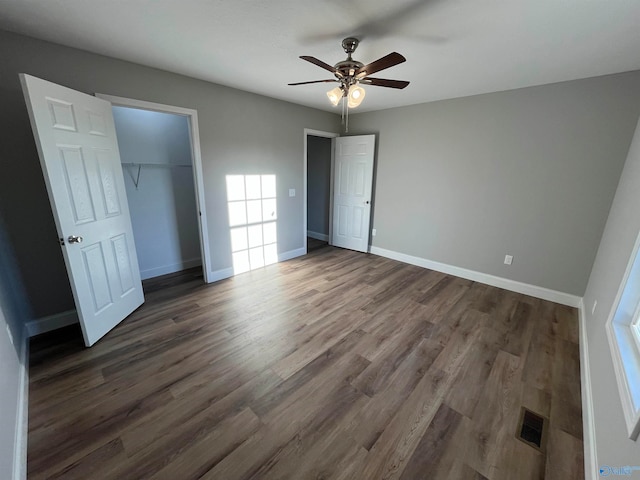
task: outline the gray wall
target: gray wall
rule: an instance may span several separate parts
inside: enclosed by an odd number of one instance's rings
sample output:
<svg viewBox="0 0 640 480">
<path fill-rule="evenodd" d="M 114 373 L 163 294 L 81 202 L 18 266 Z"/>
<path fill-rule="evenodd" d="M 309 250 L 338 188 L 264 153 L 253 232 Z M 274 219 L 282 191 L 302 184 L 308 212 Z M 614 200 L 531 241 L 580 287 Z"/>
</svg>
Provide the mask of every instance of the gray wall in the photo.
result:
<svg viewBox="0 0 640 480">
<path fill-rule="evenodd" d="M 112 107 L 122 163 L 152 164 L 156 166 L 124 167 L 125 185 L 141 275 L 143 279 L 178 271 L 201 264 L 199 235 L 196 206 L 188 119 L 184 116 L 122 107 Z"/>
<path fill-rule="evenodd" d="M 595 255 L 640 110 L 640 72 L 621 74 L 353 115 L 351 133 L 377 133 L 377 178 L 373 220 L 377 233 L 372 245 L 406 254 L 580 296 L 584 293 Z M 503 264 L 505 253 L 515 256 L 512 267 Z"/>
<path fill-rule="evenodd" d="M 319 137 L 311 135 L 307 137 L 307 170 L 307 230 L 313 232 L 328 235 L 329 231 L 329 216 L 331 169 L 331 148 L 332 142 L 330 138 Z"/>
<path fill-rule="evenodd" d="M 214 271 L 232 268 L 225 188 L 225 174 L 276 174 L 278 190 L 278 249 L 280 253 L 302 248 L 303 197 L 288 197 L 289 187 L 301 193 L 303 185 L 303 142 L 304 128 L 332 131 L 338 128 L 340 119 L 336 115 L 134 64 L 5 32 L 0 32 L 0 154 L 4 174 L 0 178 L 0 214 L 4 216 L 9 234 L 9 240 L 15 251 L 36 318 L 65 311 L 74 307 L 41 172 L 17 73 L 24 72 L 87 93 L 97 92 L 194 109 L 198 110 L 210 245 Z"/>
<path fill-rule="evenodd" d="M 4 221 L 0 215 L 0 387 L 0 479 L 13 479 L 14 458 L 22 459 L 23 463 L 25 451 L 13 451 L 19 447 L 15 443 L 17 429 L 22 427 L 21 421 L 18 417 L 21 397 L 20 381 L 24 365 L 20 362 L 24 361 L 22 353 L 25 343 L 23 336 L 24 329 L 23 325 L 29 318 L 30 313 L 22 286 L 21 277 L 17 267 L 12 249 L 9 243 Z"/>
<path fill-rule="evenodd" d="M 637 237 L 640 232 L 640 153 L 640 122 L 635 135 L 609 215 L 584 297 L 586 332 L 588 340 L 590 373 L 593 391 L 594 422 L 596 431 L 597 458 L 600 465 L 620 466 L 629 465 L 640 465 L 640 442 L 628 440 L 610 352 L 605 331 L 605 326 L 611 311 L 615 306 L 614 301 L 621 283 Z M 596 299 L 598 303 L 595 312 L 591 313 L 593 305 Z"/>
</svg>

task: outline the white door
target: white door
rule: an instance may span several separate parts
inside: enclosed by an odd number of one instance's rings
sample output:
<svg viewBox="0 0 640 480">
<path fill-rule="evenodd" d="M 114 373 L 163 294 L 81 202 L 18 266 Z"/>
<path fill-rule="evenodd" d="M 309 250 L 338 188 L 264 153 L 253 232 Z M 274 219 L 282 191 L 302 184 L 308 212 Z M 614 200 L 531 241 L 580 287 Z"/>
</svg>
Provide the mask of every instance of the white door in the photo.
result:
<svg viewBox="0 0 640 480">
<path fill-rule="evenodd" d="M 336 138 L 335 150 L 333 222 L 332 229 L 332 245 L 363 252 L 368 252 L 374 155 L 375 135 L 364 135 Z"/>
<path fill-rule="evenodd" d="M 144 300 L 111 107 L 109 102 L 21 73 L 20 77 L 49 197 L 86 345 L 91 346 L 145 301 Z"/>
</svg>

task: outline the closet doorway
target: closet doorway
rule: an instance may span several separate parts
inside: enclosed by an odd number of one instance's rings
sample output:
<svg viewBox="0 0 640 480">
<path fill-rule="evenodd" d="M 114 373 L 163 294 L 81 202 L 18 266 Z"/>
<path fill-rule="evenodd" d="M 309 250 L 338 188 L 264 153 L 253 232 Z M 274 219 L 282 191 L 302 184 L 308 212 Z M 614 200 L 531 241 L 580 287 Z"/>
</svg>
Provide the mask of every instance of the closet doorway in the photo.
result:
<svg viewBox="0 0 640 480">
<path fill-rule="evenodd" d="M 330 243 L 332 226 L 332 193 L 334 138 L 339 137 L 336 133 L 305 129 L 304 135 L 305 165 L 305 223 L 304 233 L 307 253 Z"/>
<path fill-rule="evenodd" d="M 142 280 L 149 279 L 201 266 L 205 283 L 208 282 L 209 260 L 206 222 L 202 184 L 202 171 L 197 124 L 197 112 L 193 110 L 104 95 L 96 95 L 111 102 L 118 140 L 131 219 Z"/>
</svg>

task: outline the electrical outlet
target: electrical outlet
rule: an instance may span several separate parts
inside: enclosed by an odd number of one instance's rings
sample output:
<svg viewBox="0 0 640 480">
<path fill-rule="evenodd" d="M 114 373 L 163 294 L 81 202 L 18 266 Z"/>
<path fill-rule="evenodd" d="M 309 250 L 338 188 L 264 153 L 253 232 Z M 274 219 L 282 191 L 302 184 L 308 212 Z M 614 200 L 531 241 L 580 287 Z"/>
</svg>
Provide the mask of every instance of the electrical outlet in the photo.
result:
<svg viewBox="0 0 640 480">
<path fill-rule="evenodd" d="M 592 315 L 594 314 L 597 306 L 597 300 L 595 300 L 592 307 Z"/>
<path fill-rule="evenodd" d="M 372 229 L 372 236 L 376 236 L 377 234 L 377 229 L 373 228 L 375 229 Z"/>
<path fill-rule="evenodd" d="M 295 197 L 296 193 L 296 190 L 292 188 L 290 188 L 289 191 L 289 197 Z"/>
<path fill-rule="evenodd" d="M 513 261 L 513 256 L 511 255 L 505 255 L 504 264 L 509 265 L 511 265 Z"/>
</svg>

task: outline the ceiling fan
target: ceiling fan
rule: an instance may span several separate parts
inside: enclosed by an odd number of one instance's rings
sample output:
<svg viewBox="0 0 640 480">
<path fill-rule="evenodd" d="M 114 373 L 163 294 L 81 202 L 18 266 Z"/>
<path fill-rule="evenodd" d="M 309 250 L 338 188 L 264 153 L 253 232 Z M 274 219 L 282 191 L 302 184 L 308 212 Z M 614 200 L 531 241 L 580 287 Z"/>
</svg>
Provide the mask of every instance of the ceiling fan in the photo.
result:
<svg viewBox="0 0 640 480">
<path fill-rule="evenodd" d="M 396 52 L 391 53 L 366 65 L 353 59 L 352 55 L 355 51 L 359 43 L 358 38 L 349 37 L 342 40 L 342 46 L 347 55 L 347 59 L 332 66 L 312 56 L 301 56 L 300 58 L 327 70 L 335 75 L 335 79 L 320 80 L 292 83 L 288 84 L 293 86 L 317 83 L 327 83 L 338 82 L 339 86 L 326 93 L 333 106 L 337 106 L 341 99 L 346 99 L 348 108 L 356 108 L 362 101 L 366 92 L 360 85 L 368 85 L 399 89 L 405 88 L 410 82 L 369 77 L 370 75 L 407 61 L 405 57 Z"/>
</svg>

